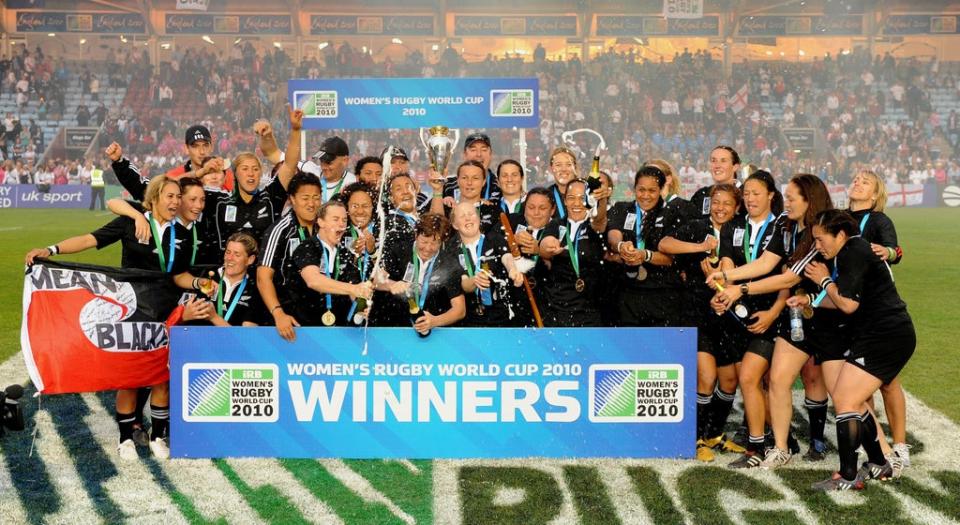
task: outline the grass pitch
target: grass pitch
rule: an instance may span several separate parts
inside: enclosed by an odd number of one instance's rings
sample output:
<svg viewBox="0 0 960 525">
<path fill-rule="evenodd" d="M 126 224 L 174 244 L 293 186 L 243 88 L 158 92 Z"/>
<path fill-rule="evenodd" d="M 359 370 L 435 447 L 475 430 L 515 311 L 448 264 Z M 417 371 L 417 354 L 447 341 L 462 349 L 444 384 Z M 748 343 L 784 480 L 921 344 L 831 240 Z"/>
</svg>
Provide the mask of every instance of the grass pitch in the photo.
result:
<svg viewBox="0 0 960 525">
<path fill-rule="evenodd" d="M 0 438 L 0 523 L 308 523 L 382 524 L 425 523 L 585 523 L 594 524 L 677 523 L 732 523 L 783 524 L 806 523 L 960 523 L 960 453 L 955 437 L 960 434 L 960 408 L 954 401 L 960 369 L 960 352 L 954 343 L 960 324 L 952 300 L 960 280 L 959 209 L 897 209 L 891 211 L 906 257 L 893 271 L 918 331 L 919 348 L 902 376 L 909 393 L 908 426 L 914 465 L 899 482 L 870 485 L 864 493 L 827 495 L 810 492 L 809 483 L 826 477 L 837 462 L 835 454 L 820 463 L 795 462 L 775 472 L 734 472 L 724 467 L 733 457 L 727 454 L 708 466 L 691 461 L 529 460 L 481 461 L 227 460 L 177 460 L 157 463 L 143 450 L 141 462 L 121 463 L 116 456 L 112 393 L 43 397 L 39 409 L 35 400 L 24 403 L 28 430 Z M 75 210 L 1 210 L 0 215 L 0 312 L 0 387 L 27 379 L 18 353 L 23 260 L 26 251 L 92 230 L 111 219 L 108 214 Z M 109 265 L 119 262 L 118 246 L 68 257 L 72 260 Z M 794 419 L 802 441 L 806 421 L 800 410 Z M 832 423 L 827 423 L 828 438 L 832 440 Z M 29 431 L 39 430 L 35 442 Z"/>
</svg>

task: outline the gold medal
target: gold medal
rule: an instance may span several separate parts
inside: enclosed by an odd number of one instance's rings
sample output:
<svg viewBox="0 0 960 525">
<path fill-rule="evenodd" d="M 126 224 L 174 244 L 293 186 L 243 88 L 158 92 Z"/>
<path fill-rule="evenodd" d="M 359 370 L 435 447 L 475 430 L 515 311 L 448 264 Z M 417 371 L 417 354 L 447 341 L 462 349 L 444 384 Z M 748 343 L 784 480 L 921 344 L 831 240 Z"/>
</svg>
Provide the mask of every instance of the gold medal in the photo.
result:
<svg viewBox="0 0 960 525">
<path fill-rule="evenodd" d="M 336 321 L 336 317 L 331 311 L 327 310 L 322 316 L 321 319 L 322 323 L 326 326 L 333 326 Z"/>
<path fill-rule="evenodd" d="M 585 287 L 585 283 L 583 279 L 579 278 L 578 278 L 575 283 L 575 288 L 578 293 L 582 293 L 584 291 Z"/>
<path fill-rule="evenodd" d="M 642 281 L 646 280 L 648 276 L 648 272 L 646 268 L 642 265 L 637 268 L 637 272 L 636 279 L 638 281 Z"/>
<path fill-rule="evenodd" d="M 809 320 L 810 319 L 814 316 L 814 312 L 813 308 L 809 305 L 803 307 L 802 312 L 802 317 Z"/>
</svg>

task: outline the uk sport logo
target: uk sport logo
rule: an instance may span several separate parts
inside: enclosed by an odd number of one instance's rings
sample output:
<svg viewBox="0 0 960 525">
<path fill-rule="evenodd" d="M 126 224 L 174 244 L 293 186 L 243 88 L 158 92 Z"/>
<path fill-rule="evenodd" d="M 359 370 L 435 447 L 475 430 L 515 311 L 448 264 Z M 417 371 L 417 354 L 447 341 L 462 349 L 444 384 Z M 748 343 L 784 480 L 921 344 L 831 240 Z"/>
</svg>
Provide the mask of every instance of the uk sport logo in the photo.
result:
<svg viewBox="0 0 960 525">
<path fill-rule="evenodd" d="M 679 365 L 605 364 L 589 366 L 589 421 L 597 423 L 662 423 L 683 421 L 683 367 Z"/>
<path fill-rule="evenodd" d="M 183 370 L 183 417 L 186 422 L 276 422 L 279 418 L 278 366 L 270 364 L 215 364 L 187 364 Z"/>
</svg>

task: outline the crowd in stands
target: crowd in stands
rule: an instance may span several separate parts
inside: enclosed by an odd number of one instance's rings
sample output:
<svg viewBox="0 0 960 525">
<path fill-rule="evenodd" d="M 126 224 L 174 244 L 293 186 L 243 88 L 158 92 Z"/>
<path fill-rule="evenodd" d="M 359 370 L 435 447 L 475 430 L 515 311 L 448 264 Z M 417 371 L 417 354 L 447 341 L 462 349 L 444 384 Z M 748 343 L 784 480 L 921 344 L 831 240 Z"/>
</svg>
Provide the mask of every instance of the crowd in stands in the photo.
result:
<svg viewBox="0 0 960 525">
<path fill-rule="evenodd" d="M 960 138 L 960 64 L 871 54 L 859 49 L 804 62 L 777 60 L 734 63 L 731 77 L 724 77 L 722 64 L 706 51 L 676 53 L 674 57 L 653 62 L 633 53 L 610 50 L 584 63 L 577 57 L 564 61 L 547 60 L 539 45 L 532 62 L 517 55 L 468 62 L 450 46 L 433 62 L 414 50 L 403 62 L 374 62 L 371 54 L 346 44 L 326 46 L 317 57 L 306 57 L 298 67 L 280 47 L 260 53 L 247 41 L 225 53 L 204 47 L 167 50 L 156 73 L 144 53 L 114 53 L 106 62 L 108 83 L 143 82 L 153 103 L 141 112 L 128 107 L 80 107 L 76 120 L 103 127 L 99 146 L 117 142 L 149 173 L 164 171 L 185 161 L 181 134 L 188 126 L 201 122 L 213 132 L 216 153 L 226 158 L 255 147 L 252 123 L 261 117 L 273 121 L 282 141 L 285 79 L 354 76 L 537 76 L 540 81 L 540 130 L 526 130 L 528 162 L 534 184 L 549 177 L 540 167 L 565 130 L 584 127 L 600 130 L 609 145 L 602 164 L 618 181 L 631 180 L 642 159 L 666 158 L 676 166 L 684 181 L 697 186 L 707 179 L 707 153 L 715 144 L 731 144 L 747 161 L 767 168 L 780 182 L 799 172 L 813 173 L 830 183 L 845 184 L 859 168 L 869 168 L 885 176 L 888 182 L 919 183 L 932 179 L 942 183 L 960 178 L 960 161 L 956 152 Z M 63 105 L 60 83 L 79 82 L 87 94 L 98 91 L 98 75 L 48 56 L 39 47 L 0 62 L 0 90 L 45 101 L 47 114 L 56 116 Z M 33 123 L 23 124 L 12 112 L 3 120 L 3 141 L 5 172 L 40 172 L 34 166 L 44 150 Z M 387 143 L 399 145 L 410 153 L 413 169 L 424 166 L 417 130 L 345 130 L 339 134 L 350 144 L 353 158 L 378 154 Z M 822 150 L 818 156 L 797 155 L 784 141 L 783 128 L 817 128 Z M 518 157 L 518 134 L 511 130 L 485 130 L 492 136 L 495 157 Z M 204 100 L 206 116 L 175 119 L 171 110 L 180 100 Z M 308 133 L 308 152 L 314 151 L 324 137 L 318 133 Z M 747 86 L 746 106 L 735 104 L 735 94 Z M 583 150 L 592 150 L 596 143 L 582 143 Z"/>
</svg>

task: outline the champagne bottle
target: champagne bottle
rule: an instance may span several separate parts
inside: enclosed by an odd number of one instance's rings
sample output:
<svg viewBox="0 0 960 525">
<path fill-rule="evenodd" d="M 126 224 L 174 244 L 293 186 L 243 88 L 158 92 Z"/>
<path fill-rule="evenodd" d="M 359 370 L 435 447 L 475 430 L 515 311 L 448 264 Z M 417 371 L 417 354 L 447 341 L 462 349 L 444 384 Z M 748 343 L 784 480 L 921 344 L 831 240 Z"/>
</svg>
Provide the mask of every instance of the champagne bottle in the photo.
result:
<svg viewBox="0 0 960 525">
<path fill-rule="evenodd" d="M 595 155 L 592 162 L 591 169 L 587 182 L 589 190 L 593 191 L 601 187 L 602 184 L 600 176 L 600 159 L 599 155 Z"/>
</svg>

